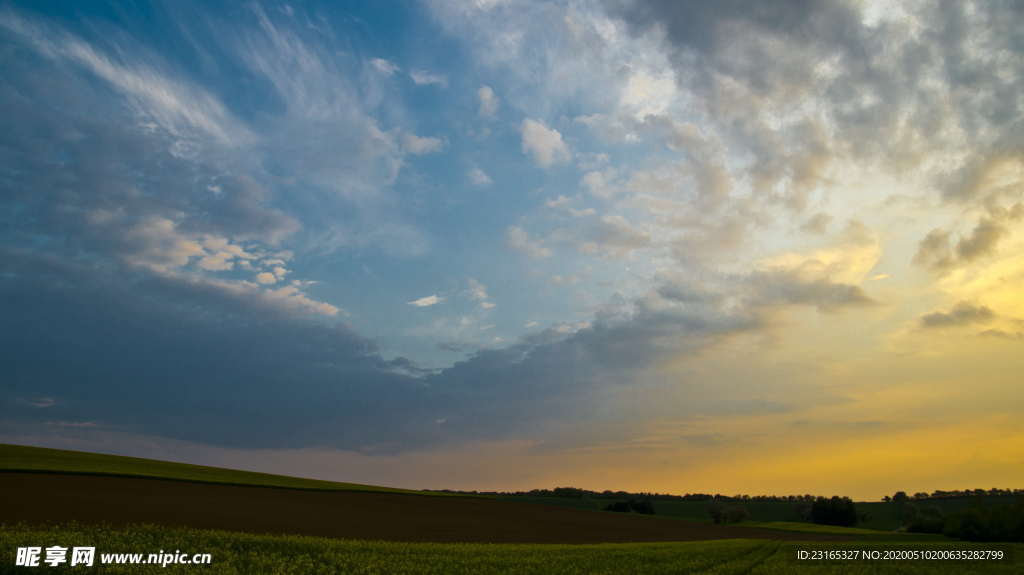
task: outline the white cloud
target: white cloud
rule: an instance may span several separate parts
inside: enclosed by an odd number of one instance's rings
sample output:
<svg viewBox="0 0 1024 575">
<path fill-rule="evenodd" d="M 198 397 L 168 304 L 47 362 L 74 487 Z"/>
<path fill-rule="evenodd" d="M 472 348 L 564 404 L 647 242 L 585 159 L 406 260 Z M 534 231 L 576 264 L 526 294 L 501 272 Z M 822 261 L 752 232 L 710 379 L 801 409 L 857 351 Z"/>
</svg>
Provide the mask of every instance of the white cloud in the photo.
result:
<svg viewBox="0 0 1024 575">
<path fill-rule="evenodd" d="M 268 272 L 262 272 L 256 275 L 256 279 L 259 283 L 264 284 L 275 284 L 278 280 L 277 276 L 272 273 Z"/>
<path fill-rule="evenodd" d="M 488 293 L 485 285 L 473 278 L 469 278 L 468 282 L 470 287 L 469 288 L 471 297 L 479 301 L 483 301 L 488 299 Z"/>
<path fill-rule="evenodd" d="M 676 84 L 674 75 L 670 70 L 657 75 L 652 75 L 642 70 L 631 75 L 621 93 L 620 105 L 637 120 L 641 121 L 649 115 L 660 115 L 666 112 L 672 103 L 676 93 Z"/>
<path fill-rule="evenodd" d="M 424 297 L 418 299 L 407 302 L 410 305 L 417 307 L 429 307 L 437 304 L 444 300 L 436 295 L 432 295 Z"/>
<path fill-rule="evenodd" d="M 535 163 L 542 167 L 549 167 L 555 164 L 567 163 L 571 156 L 570 150 L 563 140 L 561 135 L 557 130 L 548 127 L 544 123 L 527 118 L 522 123 L 521 129 L 522 139 L 522 153 L 531 155 Z"/>
<path fill-rule="evenodd" d="M 482 309 L 493 309 L 497 305 L 490 301 L 486 286 L 479 281 L 473 278 L 469 278 L 468 282 L 469 286 L 469 294 L 471 298 L 477 301 Z"/>
<path fill-rule="evenodd" d="M 283 306 L 306 312 L 310 312 L 330 316 L 335 316 L 341 313 L 347 313 L 330 304 L 311 299 L 300 290 L 298 286 L 294 285 L 289 285 L 276 289 L 269 289 L 262 292 L 261 297 L 265 300 Z"/>
<path fill-rule="evenodd" d="M 468 172 L 467 177 L 470 183 L 475 186 L 487 186 L 492 184 L 493 182 L 489 175 L 480 168 L 474 168 Z"/>
<path fill-rule="evenodd" d="M 584 153 L 577 156 L 578 162 L 577 164 L 580 170 L 587 171 L 597 170 L 607 166 L 610 160 L 608 153 Z"/>
<path fill-rule="evenodd" d="M 438 152 L 444 149 L 445 145 L 444 141 L 438 138 L 432 137 L 420 137 L 410 133 L 405 133 L 402 137 L 402 147 L 405 152 L 417 155 L 424 155 Z"/>
<path fill-rule="evenodd" d="M 137 224 L 126 231 L 125 236 L 131 243 L 133 250 L 127 257 L 129 262 L 154 269 L 163 269 L 187 266 L 191 259 L 204 256 L 206 252 L 199 240 L 177 231 L 177 224 L 168 218 L 153 217 Z"/>
<path fill-rule="evenodd" d="M 510 226 L 506 232 L 506 241 L 509 247 L 535 258 L 545 258 L 551 256 L 551 250 L 545 246 L 541 241 L 530 238 L 529 234 L 523 229 L 517 226 Z"/>
<path fill-rule="evenodd" d="M 595 171 L 587 172 L 581 179 L 581 183 L 593 196 L 606 199 L 614 195 L 615 189 L 613 182 L 615 175 L 615 171 L 611 169 L 603 171 Z"/>
<path fill-rule="evenodd" d="M 414 70 L 409 72 L 409 76 L 416 85 L 436 85 L 442 87 L 447 87 L 448 81 L 445 76 L 422 70 Z"/>
<path fill-rule="evenodd" d="M 493 117 L 500 106 L 500 99 L 497 97 L 492 88 L 486 85 L 482 85 L 478 90 L 477 94 L 479 99 L 479 115 L 485 117 Z"/>
<path fill-rule="evenodd" d="M 651 246 L 651 237 L 646 231 L 622 217 L 617 215 L 605 215 L 590 229 L 585 231 L 585 238 L 577 244 L 581 252 L 591 254 L 599 254 L 607 256 L 620 257 L 628 254 L 633 251 Z"/>
<path fill-rule="evenodd" d="M 378 71 L 386 76 L 391 76 L 400 70 L 398 66 L 392 62 L 385 59 L 375 58 L 370 61 L 371 65 Z"/>
<path fill-rule="evenodd" d="M 571 200 L 567 197 L 563 195 L 560 195 L 553 199 L 550 199 L 545 202 L 545 206 L 552 208 L 561 208 L 567 206 Z"/>
<path fill-rule="evenodd" d="M 575 208 L 571 205 L 573 199 L 560 194 L 557 198 L 546 200 L 545 206 L 554 210 L 563 210 L 574 217 L 584 217 L 596 215 L 597 211 L 593 208 Z"/>
</svg>

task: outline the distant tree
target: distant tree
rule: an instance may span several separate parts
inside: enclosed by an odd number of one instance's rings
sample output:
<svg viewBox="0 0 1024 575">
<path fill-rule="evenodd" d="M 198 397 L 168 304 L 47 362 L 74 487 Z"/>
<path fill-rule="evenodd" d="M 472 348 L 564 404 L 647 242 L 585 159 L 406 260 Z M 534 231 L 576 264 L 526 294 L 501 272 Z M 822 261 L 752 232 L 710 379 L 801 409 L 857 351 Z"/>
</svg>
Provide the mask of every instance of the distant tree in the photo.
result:
<svg viewBox="0 0 1024 575">
<path fill-rule="evenodd" d="M 845 497 L 834 496 L 830 498 L 820 497 L 815 500 L 811 507 L 811 518 L 814 523 L 844 526 L 851 526 L 857 523 L 858 518 L 855 506 L 851 498 Z"/>
<path fill-rule="evenodd" d="M 579 488 L 569 487 L 556 487 L 553 491 L 553 496 L 557 497 L 572 498 L 581 498 L 591 492 L 589 492 Z"/>
<path fill-rule="evenodd" d="M 899 491 L 894 494 L 892 498 L 892 502 L 897 504 L 904 503 L 908 500 L 907 494 L 903 491 Z"/>
<path fill-rule="evenodd" d="M 883 495 L 882 501 L 887 503 L 891 501 L 892 500 L 889 495 L 885 495 L 884 497 Z"/>
</svg>

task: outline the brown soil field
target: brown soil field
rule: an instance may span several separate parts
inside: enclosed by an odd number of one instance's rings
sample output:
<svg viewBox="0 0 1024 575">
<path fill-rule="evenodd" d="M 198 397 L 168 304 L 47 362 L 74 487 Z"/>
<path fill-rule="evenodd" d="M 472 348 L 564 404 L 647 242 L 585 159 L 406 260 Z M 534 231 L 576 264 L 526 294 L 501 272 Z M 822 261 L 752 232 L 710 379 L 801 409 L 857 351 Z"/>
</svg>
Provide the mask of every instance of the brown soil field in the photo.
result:
<svg viewBox="0 0 1024 575">
<path fill-rule="evenodd" d="M 712 525 L 675 519 L 580 510 L 538 504 L 465 497 L 437 497 L 373 492 L 319 491 L 225 485 L 124 477 L 44 473 L 0 473 L 0 522 L 49 523 L 75 521 L 86 524 L 122 525 L 140 523 L 275 534 L 298 534 L 352 539 L 435 542 L 578 543 L 700 540 L 731 538 L 757 538 L 783 540 L 844 540 L 843 536 Z"/>
</svg>

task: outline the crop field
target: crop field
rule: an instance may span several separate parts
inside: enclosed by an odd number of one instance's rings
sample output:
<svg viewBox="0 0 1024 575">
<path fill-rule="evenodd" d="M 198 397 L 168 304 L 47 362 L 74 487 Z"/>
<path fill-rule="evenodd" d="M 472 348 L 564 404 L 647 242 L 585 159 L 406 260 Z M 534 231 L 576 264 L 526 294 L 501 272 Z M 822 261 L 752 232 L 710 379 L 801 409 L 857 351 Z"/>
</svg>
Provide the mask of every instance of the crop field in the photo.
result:
<svg viewBox="0 0 1024 575">
<path fill-rule="evenodd" d="M 471 574 L 521 573 L 530 574 L 701 573 L 723 575 L 749 573 L 754 575 L 843 573 L 848 574 L 1019 574 L 1024 545 L 944 543 L 893 544 L 889 543 L 828 543 L 830 549 L 862 550 L 913 549 L 917 550 L 966 549 L 1001 549 L 1010 559 L 983 562 L 906 560 L 896 561 L 862 560 L 819 562 L 795 560 L 798 550 L 820 549 L 823 544 L 757 540 L 729 540 L 696 542 L 577 545 L 531 544 L 414 543 L 343 540 L 296 536 L 271 536 L 196 529 L 171 529 L 137 525 L 122 529 L 69 525 L 45 528 L 6 525 L 0 532 L 0 570 L 7 572 L 28 572 L 23 568 L 14 568 L 16 547 L 60 545 L 64 547 L 95 546 L 97 559 L 104 553 L 139 553 L 145 555 L 164 550 L 179 550 L 184 553 L 209 553 L 212 560 L 208 568 L 186 565 L 152 566 L 105 565 L 87 571 L 98 573 L 187 573 L 196 572 L 237 575 L 256 573 L 277 575 L 409 573 L 424 574 Z"/>
<path fill-rule="evenodd" d="M 394 541 L 571 543 L 693 540 L 739 538 L 838 540 L 850 537 L 831 533 L 793 533 L 779 530 L 716 525 L 634 514 L 602 513 L 529 503 L 469 497 L 435 497 L 397 493 L 284 489 L 126 477 L 22 473 L 0 473 L 0 491 L 4 499 L 2 522 L 79 522 L 118 525 L 146 523 L 260 533 L 293 534 Z"/>
</svg>

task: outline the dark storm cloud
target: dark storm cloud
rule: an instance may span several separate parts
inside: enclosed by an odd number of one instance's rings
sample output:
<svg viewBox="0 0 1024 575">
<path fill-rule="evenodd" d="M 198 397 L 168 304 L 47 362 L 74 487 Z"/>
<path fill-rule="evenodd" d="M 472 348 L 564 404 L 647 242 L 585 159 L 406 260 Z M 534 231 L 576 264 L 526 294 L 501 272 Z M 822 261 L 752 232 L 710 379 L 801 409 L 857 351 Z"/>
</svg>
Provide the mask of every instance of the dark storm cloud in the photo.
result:
<svg viewBox="0 0 1024 575">
<path fill-rule="evenodd" d="M 419 422 L 395 415 L 409 412 L 419 399 L 419 383 L 407 376 L 404 362 L 381 360 L 373 344 L 343 327 L 296 320 L 272 307 L 216 289 L 114 265 L 68 261 L 35 254 L 4 251 L 0 289 L 5 320 L 0 336 L 8 418 L 91 421 L 117 429 L 234 446 L 330 444 L 364 448 L 380 441 L 379 417 L 388 420 L 393 435 L 404 435 Z M 46 409 L 13 409 L 15 399 L 39 395 L 53 398 L 54 404 Z"/>
<path fill-rule="evenodd" d="M 718 337 L 756 327 L 754 318 L 730 318 L 701 310 L 661 309 L 638 301 L 625 312 L 600 317 L 590 326 L 568 335 L 548 331 L 503 349 L 481 351 L 449 368 L 429 375 L 404 359 L 384 360 L 373 343 L 341 325 L 328 325 L 296 317 L 263 301 L 206 284 L 113 263 L 59 258 L 23 250 L 4 250 L 0 270 L 0 293 L 5 321 L 0 332 L 0 363 L 5 374 L 4 398 L 7 423 L 80 422 L 111 429 L 229 446 L 297 447 L 319 445 L 373 452 L 391 452 L 438 444 L 530 433 L 547 422 L 585 416 L 575 404 L 590 390 L 627 383 L 658 360 L 682 349 L 703 347 Z"/>
</svg>

